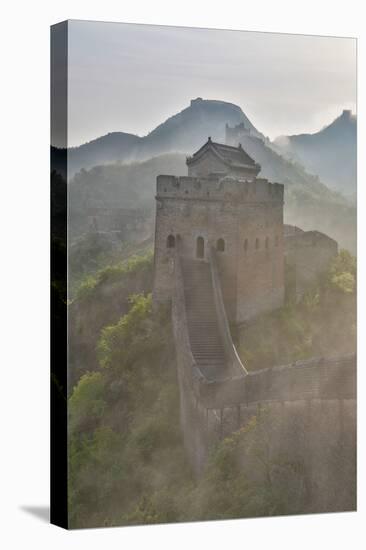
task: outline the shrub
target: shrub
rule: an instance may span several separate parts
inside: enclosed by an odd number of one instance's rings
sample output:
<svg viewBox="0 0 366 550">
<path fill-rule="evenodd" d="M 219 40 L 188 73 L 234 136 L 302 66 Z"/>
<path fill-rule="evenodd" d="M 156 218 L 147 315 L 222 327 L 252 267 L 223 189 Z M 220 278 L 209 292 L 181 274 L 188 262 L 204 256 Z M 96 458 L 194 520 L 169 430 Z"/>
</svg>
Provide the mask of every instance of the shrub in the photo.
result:
<svg viewBox="0 0 366 550">
<path fill-rule="evenodd" d="M 131 307 L 129 312 L 119 320 L 117 324 L 105 327 L 102 331 L 97 348 L 100 364 L 102 368 L 120 368 L 126 370 L 132 365 L 139 355 L 146 354 L 150 346 L 154 347 L 154 342 L 150 338 L 153 326 L 150 317 L 152 309 L 152 298 L 151 294 L 146 295 L 141 294 L 131 296 L 129 300 Z"/>
<path fill-rule="evenodd" d="M 69 401 L 69 423 L 70 431 L 73 432 L 77 429 L 81 429 L 85 430 L 87 426 L 94 426 L 103 416 L 106 406 L 106 402 L 104 398 L 105 382 L 101 372 L 94 372 L 83 375 L 74 389 Z"/>
<path fill-rule="evenodd" d="M 326 278 L 326 284 L 330 289 L 343 294 L 354 294 L 356 290 L 356 281 L 357 271 L 356 258 L 350 254 L 347 250 L 341 250 L 337 256 L 332 260 Z"/>
<path fill-rule="evenodd" d="M 134 255 L 122 262 L 106 266 L 98 271 L 95 275 L 88 275 L 80 284 L 76 292 L 76 299 L 82 300 L 91 297 L 96 289 L 100 286 L 106 283 L 111 283 L 132 277 L 139 273 L 151 271 L 152 267 L 153 253 L 151 251 L 144 255 Z"/>
</svg>

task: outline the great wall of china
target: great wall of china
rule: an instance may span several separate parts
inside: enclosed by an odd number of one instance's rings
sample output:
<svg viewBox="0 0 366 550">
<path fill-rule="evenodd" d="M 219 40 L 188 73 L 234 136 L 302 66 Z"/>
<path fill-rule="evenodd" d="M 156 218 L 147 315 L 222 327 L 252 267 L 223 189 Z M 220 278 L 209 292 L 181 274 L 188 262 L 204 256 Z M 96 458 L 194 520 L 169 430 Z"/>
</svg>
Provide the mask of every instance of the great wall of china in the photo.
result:
<svg viewBox="0 0 366 550">
<path fill-rule="evenodd" d="M 196 475 L 201 475 L 212 448 L 225 437 L 245 426 L 249 419 L 265 410 L 270 423 L 268 448 L 271 455 L 279 450 L 291 458 L 301 458 L 313 511 L 330 510 L 338 501 L 351 510 L 355 503 L 344 504 L 344 496 L 332 494 L 335 478 L 342 488 L 355 481 L 356 455 L 356 355 L 317 357 L 293 363 L 249 372 L 240 359 L 232 339 L 230 325 L 240 327 L 240 339 L 245 342 L 245 322 L 264 312 L 279 308 L 285 299 L 284 265 L 285 255 L 297 274 L 298 284 L 295 295 L 297 299 L 337 252 L 337 243 L 317 231 L 309 232 L 283 225 L 283 186 L 255 178 L 260 167 L 244 155 L 243 149 L 215 144 L 209 140 L 198 152 L 187 160 L 190 175 L 186 177 L 158 176 L 156 216 L 154 302 L 171 302 L 180 394 L 181 424 L 186 450 Z"/>
</svg>

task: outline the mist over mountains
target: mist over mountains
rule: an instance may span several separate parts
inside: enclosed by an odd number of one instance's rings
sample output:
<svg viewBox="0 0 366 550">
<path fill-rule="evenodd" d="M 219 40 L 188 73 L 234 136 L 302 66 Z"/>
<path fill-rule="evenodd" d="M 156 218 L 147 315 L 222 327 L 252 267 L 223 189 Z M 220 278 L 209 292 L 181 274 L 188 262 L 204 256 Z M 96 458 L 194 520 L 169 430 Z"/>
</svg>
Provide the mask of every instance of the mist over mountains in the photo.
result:
<svg viewBox="0 0 366 550">
<path fill-rule="evenodd" d="M 241 123 L 251 131 L 240 138 L 243 147 L 262 167 L 260 176 L 285 185 L 285 222 L 301 226 L 305 229 L 317 229 L 336 239 L 342 246 L 354 251 L 356 240 L 356 214 L 354 205 L 340 193 L 343 181 L 346 189 L 344 195 L 351 196 L 353 183 L 348 174 L 356 175 L 355 158 L 355 119 L 344 113 L 329 126 L 317 134 L 297 136 L 271 142 L 250 121 L 239 106 L 221 101 L 205 100 L 197 98 L 185 109 L 168 119 L 144 137 L 121 132 L 112 133 L 80 146 L 68 150 L 68 164 L 70 180 L 71 229 L 76 235 L 86 231 L 86 212 L 89 207 L 150 208 L 153 212 L 157 174 L 186 175 L 185 157 L 196 150 L 211 136 L 214 141 L 225 142 L 225 125 L 234 126 Z M 65 151 L 52 148 L 52 160 L 54 168 Z M 336 163 L 344 167 L 344 171 L 336 167 Z"/>
<path fill-rule="evenodd" d="M 356 191 L 357 118 L 348 110 L 344 110 L 342 114 L 329 125 L 318 132 L 313 134 L 304 134 L 278 137 L 274 142 L 280 152 L 289 158 L 302 163 L 310 173 L 318 175 L 322 182 L 331 188 L 341 192 L 345 195 L 351 197 Z"/>
<path fill-rule="evenodd" d="M 210 135 L 214 141 L 225 142 L 225 124 L 232 126 L 242 123 L 250 132 L 242 144 L 262 167 L 262 175 L 278 182 L 299 181 L 304 179 L 302 167 L 310 174 L 320 177 L 321 182 L 351 198 L 356 190 L 356 156 L 357 118 L 349 111 L 345 111 L 329 125 L 316 133 L 277 137 L 272 143 L 254 126 L 239 106 L 227 102 L 197 98 L 188 107 L 165 121 L 144 137 L 122 132 L 113 132 L 77 147 L 68 149 L 68 160 L 69 174 L 72 175 L 82 169 L 88 169 L 98 165 L 133 162 L 172 152 L 191 154 L 203 144 Z M 52 148 L 52 153 L 54 165 L 60 164 L 58 160 L 62 153 L 60 149 Z M 253 138 L 260 138 L 259 143 Z"/>
<path fill-rule="evenodd" d="M 68 148 L 68 158 L 69 172 L 72 176 L 81 169 L 87 169 L 97 165 L 140 160 L 145 160 L 151 157 L 171 152 L 181 152 L 187 154 L 191 154 L 203 144 L 210 135 L 214 141 L 225 142 L 225 127 L 226 123 L 233 126 L 243 122 L 246 128 L 250 128 L 252 135 L 264 139 L 263 135 L 253 125 L 239 106 L 227 102 L 211 100 L 204 100 L 198 99 L 192 100 L 190 106 L 168 119 L 153 130 L 146 136 L 142 137 L 124 132 L 113 132 L 77 147 Z M 61 151 L 53 148 L 54 161 Z"/>
</svg>

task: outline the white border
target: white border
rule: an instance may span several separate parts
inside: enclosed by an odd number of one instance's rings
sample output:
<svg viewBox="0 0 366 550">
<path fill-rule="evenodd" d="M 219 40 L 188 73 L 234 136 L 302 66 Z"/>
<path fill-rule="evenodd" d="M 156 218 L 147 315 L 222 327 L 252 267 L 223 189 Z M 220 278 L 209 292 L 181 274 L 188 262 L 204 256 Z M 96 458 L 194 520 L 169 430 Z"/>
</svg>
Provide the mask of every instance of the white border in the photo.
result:
<svg viewBox="0 0 366 550">
<path fill-rule="evenodd" d="M 224 2 L 186 0 L 182 2 L 155 0 L 125 3 L 106 0 L 65 0 L 58 2 L 13 1 L 2 6 L 1 50 L 2 54 L 1 83 L 3 113 L 1 120 L 2 159 L 1 262 L 1 307 L 3 323 L 2 335 L 0 416 L 3 426 L 1 432 L 1 521 L 0 540 L 3 548 L 89 548 L 169 548 L 208 548 L 242 547 L 320 550 L 324 548 L 361 548 L 364 535 L 365 508 L 363 463 L 365 463 L 365 446 L 362 431 L 366 399 L 364 390 L 364 317 L 363 308 L 365 293 L 362 284 L 359 290 L 359 513 L 232 521 L 198 524 L 90 530 L 67 533 L 22 510 L 24 506 L 46 506 L 49 498 L 49 344 L 48 255 L 49 231 L 49 25 L 68 18 L 131 22 L 311 34 L 354 36 L 359 37 L 359 175 L 359 242 L 362 247 L 365 225 L 363 213 L 365 201 L 365 170 L 361 152 L 365 149 L 365 120 L 362 99 L 365 95 L 364 48 L 365 31 L 362 3 L 354 0 L 340 3 L 325 0 L 249 2 L 228 0 Z M 365 280 L 365 261 L 359 249 L 359 281 Z"/>
</svg>

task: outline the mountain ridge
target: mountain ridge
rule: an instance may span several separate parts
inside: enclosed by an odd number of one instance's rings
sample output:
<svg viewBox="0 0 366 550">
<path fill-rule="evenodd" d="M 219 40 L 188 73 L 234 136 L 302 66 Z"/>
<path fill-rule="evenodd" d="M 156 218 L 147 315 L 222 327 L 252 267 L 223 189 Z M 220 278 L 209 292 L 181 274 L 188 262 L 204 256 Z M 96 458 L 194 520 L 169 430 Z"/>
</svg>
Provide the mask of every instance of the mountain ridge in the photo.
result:
<svg viewBox="0 0 366 550">
<path fill-rule="evenodd" d="M 309 173 L 316 174 L 330 188 L 341 192 L 345 195 L 351 197 L 356 193 L 357 116 L 352 114 L 350 110 L 343 110 L 341 115 L 317 132 L 309 134 L 304 133 L 290 136 L 280 136 L 273 141 L 273 148 L 287 158 L 302 163 Z"/>
<path fill-rule="evenodd" d="M 251 130 L 238 137 L 244 149 L 261 167 L 260 175 L 272 181 L 285 184 L 286 222 L 308 229 L 316 228 L 333 237 L 343 246 L 355 250 L 355 210 L 353 205 L 339 193 L 340 189 L 329 184 L 313 170 L 309 163 L 267 139 L 253 126 L 240 107 L 229 103 L 213 100 L 204 100 L 197 98 L 185 109 L 169 118 L 143 138 L 132 134 L 113 132 L 74 149 L 68 150 L 68 167 L 72 180 L 70 189 L 77 191 L 78 199 L 73 198 L 78 211 L 75 221 L 86 215 L 87 203 L 95 202 L 106 205 L 120 201 L 132 200 L 136 208 L 143 203 L 154 208 L 155 176 L 162 173 L 180 175 L 186 173 L 185 157 L 200 148 L 210 135 L 214 141 L 225 143 L 225 124 L 232 126 L 242 123 Z M 342 125 L 349 127 L 349 116 L 347 112 L 316 134 L 321 141 L 330 134 L 334 136 L 332 143 L 338 142 L 334 137 L 341 134 Z M 52 150 L 53 155 L 65 155 L 65 150 Z M 342 165 L 348 166 L 347 158 L 341 156 Z M 330 146 L 330 158 L 334 160 L 334 153 Z M 134 200 L 131 194 L 137 193 Z"/>
<path fill-rule="evenodd" d="M 261 149 L 258 156 L 255 160 L 262 164 L 263 175 L 271 179 L 289 180 L 289 174 L 302 180 L 300 165 L 310 174 L 317 176 L 330 188 L 347 196 L 353 198 L 356 190 L 356 142 L 357 118 L 347 109 L 337 118 L 317 132 L 280 136 L 271 142 L 257 129 L 239 106 L 227 101 L 196 98 L 185 108 L 169 117 L 144 136 L 123 132 L 111 132 L 80 145 L 68 149 L 68 163 L 69 175 L 73 175 L 82 169 L 90 169 L 95 166 L 118 163 L 127 163 L 146 160 L 167 153 L 178 153 L 191 154 L 205 142 L 210 135 L 216 142 L 225 142 L 225 124 L 232 126 L 242 123 L 250 132 L 248 136 L 244 137 L 242 145 L 248 148 L 248 153 L 258 152 L 256 138 L 267 145 L 265 155 Z M 61 160 L 66 151 L 52 147 L 51 151 L 52 165 L 62 168 Z M 292 169 L 284 168 L 288 173 L 284 179 L 282 162 L 278 157 L 274 160 L 271 150 L 292 164 Z M 268 169 L 274 161 L 277 169 Z"/>
<path fill-rule="evenodd" d="M 207 100 L 200 98 L 192 99 L 189 106 L 165 120 L 145 136 L 122 132 L 111 132 L 76 147 L 68 148 L 68 164 L 69 174 L 73 175 L 81 169 L 88 169 L 94 166 L 116 162 L 129 162 L 143 160 L 165 153 L 180 153 L 191 154 L 211 136 L 214 141 L 225 142 L 225 123 L 232 125 L 243 123 L 251 132 L 253 136 L 265 139 L 264 135 L 260 133 L 238 105 L 220 100 Z M 55 160 L 61 154 L 61 150 L 53 147 L 51 153 Z"/>
</svg>

